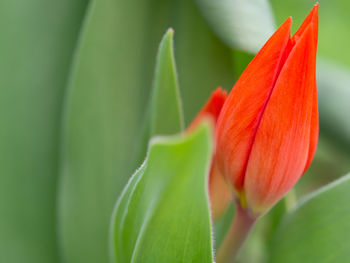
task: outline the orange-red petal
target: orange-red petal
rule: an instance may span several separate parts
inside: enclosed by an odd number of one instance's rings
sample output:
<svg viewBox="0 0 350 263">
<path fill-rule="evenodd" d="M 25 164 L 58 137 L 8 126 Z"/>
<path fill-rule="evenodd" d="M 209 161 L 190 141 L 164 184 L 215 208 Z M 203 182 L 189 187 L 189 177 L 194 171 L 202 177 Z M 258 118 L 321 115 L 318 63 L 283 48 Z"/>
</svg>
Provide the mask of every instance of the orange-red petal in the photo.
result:
<svg viewBox="0 0 350 263">
<path fill-rule="evenodd" d="M 244 186 L 248 207 L 257 213 L 264 211 L 276 202 L 295 184 L 302 174 L 308 161 L 310 149 L 310 142 L 314 143 L 310 135 L 316 128 L 316 121 L 311 119 L 315 116 L 315 94 L 316 86 L 315 73 L 316 64 L 315 26 L 311 22 L 306 27 L 296 42 L 284 65 L 278 78 L 261 120 L 250 155 L 245 177 Z"/>
<path fill-rule="evenodd" d="M 228 180 L 232 182 L 234 188 L 238 191 L 242 190 L 246 167 L 254 138 L 266 104 L 270 96 L 276 80 L 287 56 L 284 54 L 287 46 L 290 41 L 290 36 L 291 18 L 288 18 L 271 37 L 247 67 L 235 85 L 225 103 L 222 110 L 217 124 L 216 135 L 217 150 L 216 153 L 220 172 L 226 176 Z"/>
<path fill-rule="evenodd" d="M 223 177 L 218 170 L 216 165 L 215 156 L 213 156 L 211 166 L 209 177 L 209 195 L 210 199 L 212 216 L 214 221 L 220 217 L 226 209 L 230 200 L 231 195 L 227 185 Z M 225 101 L 227 96 L 227 92 L 218 87 L 211 95 L 206 103 L 194 119 L 185 132 L 189 132 L 196 128 L 203 119 L 208 118 L 212 120 L 215 125 L 219 116 L 223 105 Z"/>
<path fill-rule="evenodd" d="M 304 169 L 304 173 L 307 170 L 310 165 L 315 154 L 318 140 L 319 130 L 319 116 L 318 111 L 317 90 L 315 85 L 314 89 L 313 100 L 313 108 L 311 120 L 310 141 L 310 145 L 309 150 L 308 159 Z M 307 23 L 309 20 L 309 23 L 313 25 L 314 30 L 315 44 L 315 50 L 317 49 L 318 29 L 318 3 L 316 3 L 314 7 L 308 16 L 303 23 L 303 25 Z M 316 84 L 316 79 L 315 82 Z"/>
<path fill-rule="evenodd" d="M 188 125 L 187 132 L 188 132 L 196 128 L 198 124 L 202 121 L 203 121 L 203 118 L 211 118 L 213 121 L 215 125 L 216 123 L 222 108 L 227 96 L 227 92 L 226 91 L 221 89 L 221 87 L 218 87 L 211 95 L 207 102 L 196 116 L 189 126 Z"/>
<path fill-rule="evenodd" d="M 227 208 L 232 196 L 229 186 L 225 179 L 220 172 L 216 164 L 215 157 L 213 159 L 209 180 L 209 192 L 211 207 L 211 211 L 213 220 L 215 221 L 221 217 L 221 216 Z"/>
<path fill-rule="evenodd" d="M 313 107 L 311 119 L 310 139 L 310 141 L 308 157 L 303 173 L 308 169 L 312 161 L 316 151 L 318 141 L 319 131 L 319 118 L 318 111 L 317 92 L 316 88 L 315 86 L 313 97 Z"/>
</svg>

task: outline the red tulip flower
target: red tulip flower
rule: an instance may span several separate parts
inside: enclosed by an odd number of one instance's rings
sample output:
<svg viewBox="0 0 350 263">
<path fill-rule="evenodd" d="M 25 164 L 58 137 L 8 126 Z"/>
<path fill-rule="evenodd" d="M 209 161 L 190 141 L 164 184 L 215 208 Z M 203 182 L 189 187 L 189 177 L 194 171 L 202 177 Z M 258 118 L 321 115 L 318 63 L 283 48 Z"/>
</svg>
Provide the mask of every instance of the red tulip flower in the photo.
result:
<svg viewBox="0 0 350 263">
<path fill-rule="evenodd" d="M 231 184 L 235 194 L 241 206 L 255 215 L 263 213 L 285 195 L 287 191 L 291 189 L 309 166 L 314 155 L 318 138 L 318 112 L 316 86 L 316 54 L 318 34 L 318 4 L 316 4 L 296 33 L 290 38 L 290 29 L 293 21 L 289 17 L 271 37 L 247 67 L 231 91 L 221 111 L 216 128 L 216 154 L 219 170 Z"/>
</svg>

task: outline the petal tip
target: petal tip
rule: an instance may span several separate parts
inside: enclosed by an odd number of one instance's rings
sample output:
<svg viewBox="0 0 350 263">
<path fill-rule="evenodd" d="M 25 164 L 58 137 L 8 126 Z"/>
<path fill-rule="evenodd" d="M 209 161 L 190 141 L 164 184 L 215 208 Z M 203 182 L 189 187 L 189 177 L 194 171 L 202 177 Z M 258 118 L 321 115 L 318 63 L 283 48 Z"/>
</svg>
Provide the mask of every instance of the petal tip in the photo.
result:
<svg viewBox="0 0 350 263">
<path fill-rule="evenodd" d="M 194 119 L 189 126 L 188 125 L 187 131 L 192 131 L 199 123 L 202 119 L 207 117 L 211 118 L 214 122 L 214 124 L 216 123 L 219 117 L 222 108 L 226 100 L 227 96 L 227 91 L 222 89 L 221 87 L 218 87 L 211 95 L 206 103 Z"/>
<path fill-rule="evenodd" d="M 291 28 L 293 21 L 293 20 L 292 16 L 290 16 L 285 20 L 286 21 L 282 24 L 289 27 L 289 30 Z"/>
<path fill-rule="evenodd" d="M 318 16 L 319 2 L 316 2 L 311 12 L 313 13 L 313 17 Z"/>
<path fill-rule="evenodd" d="M 222 89 L 221 85 L 220 87 L 219 85 L 213 93 L 213 96 L 221 98 L 223 100 L 225 100 L 227 96 L 227 91 Z"/>
</svg>

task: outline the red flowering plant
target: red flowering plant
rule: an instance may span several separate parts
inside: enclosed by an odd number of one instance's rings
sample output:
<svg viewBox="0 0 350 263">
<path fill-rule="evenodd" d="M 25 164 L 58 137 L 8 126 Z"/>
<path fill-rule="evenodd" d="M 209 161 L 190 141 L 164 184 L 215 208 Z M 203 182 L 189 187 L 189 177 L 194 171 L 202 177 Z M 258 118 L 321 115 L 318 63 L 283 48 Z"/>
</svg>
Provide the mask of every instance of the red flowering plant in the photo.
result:
<svg viewBox="0 0 350 263">
<path fill-rule="evenodd" d="M 290 190 L 310 165 L 316 150 L 319 128 L 316 83 L 316 54 L 318 34 L 318 4 L 316 4 L 295 34 L 290 38 L 290 30 L 292 22 L 290 16 L 271 37 L 247 67 L 238 80 L 222 108 L 216 129 L 216 154 L 219 171 L 231 186 L 233 198 L 237 201 L 237 212 L 234 224 L 218 255 L 218 262 L 225 262 L 234 256 L 245 235 L 236 232 L 248 232 L 255 219 L 268 210 Z M 238 222 L 244 219 L 244 223 Z"/>
<path fill-rule="evenodd" d="M 216 149 L 212 161 L 209 179 L 209 192 L 211 200 L 212 213 L 214 220 L 226 206 L 230 188 L 232 199 L 236 201 L 236 211 L 235 220 L 229 233 L 218 253 L 217 262 L 229 262 L 235 255 L 249 230 L 255 220 L 269 209 L 287 193 L 295 184 L 311 163 L 316 149 L 319 127 L 316 82 L 316 55 L 318 35 L 318 3 L 314 7 L 296 33 L 290 38 L 292 20 L 290 16 L 270 38 L 249 64 L 236 83 L 228 97 L 218 88 L 211 96 L 206 104 L 188 128 L 190 130 L 203 118 L 207 115 L 214 120 Z"/>
<path fill-rule="evenodd" d="M 219 263 L 234 262 L 252 228 L 260 219 L 277 221 L 281 226 L 275 228 L 271 251 L 267 258 L 272 262 L 317 262 L 315 255 L 298 248 L 300 255 L 291 253 L 287 256 L 283 252 L 293 239 L 288 237 L 290 228 L 297 233 L 307 230 L 297 228 L 304 224 L 312 224 L 312 219 L 302 218 L 309 210 L 312 215 L 323 200 L 336 194 L 340 184 L 343 190 L 346 184 L 337 182 L 326 187 L 318 193 L 312 193 L 310 197 L 291 210 L 279 202 L 295 185 L 311 164 L 316 151 L 319 134 L 319 117 L 316 78 L 316 53 L 318 41 L 318 3 L 316 3 L 297 31 L 291 36 L 292 18 L 288 18 L 270 37 L 247 66 L 228 95 L 221 87 L 217 88 L 184 131 L 174 129 L 181 134 L 174 137 L 155 137 L 151 140 L 146 160 L 132 177 L 118 201 L 113 217 L 111 241 L 113 255 L 116 262 L 215 262 Z M 172 46 L 173 29 L 170 29 L 163 39 L 159 49 L 151 107 L 151 123 L 148 127 L 148 137 L 165 134 L 158 122 L 163 118 L 168 122 L 179 121 L 181 127 L 181 105 L 178 99 L 172 100 L 169 94 L 179 96 Z M 332 252 L 334 257 L 339 261 L 347 252 Z M 330 251 L 331 243 L 327 242 L 323 251 Z M 272 216 L 277 212 L 269 213 L 276 206 L 280 216 Z M 174 81 L 170 88 L 166 82 L 170 79 Z M 248 242 L 247 251 L 253 248 Z M 344 177 L 343 181 L 348 182 L 348 178 Z M 232 217 L 232 206 L 235 211 Z"/>
<path fill-rule="evenodd" d="M 143 1 L 50 1 L 44 0 L 22 1 L 5 0 L 1 2 L 0 81 L 0 127 L 0 263 L 214 263 L 240 262 L 263 263 L 345 263 L 350 261 L 350 175 L 341 176 L 350 170 L 350 81 L 349 22 L 348 5 L 345 0 L 324 1 L 320 6 L 309 1 L 247 0 Z"/>
<path fill-rule="evenodd" d="M 349 0 L 318 1 L 238 0 L 173 0 L 152 1 L 84 0 L 72 1 L 22 0 L 2 0 L 0 6 L 0 235 L 0 263 L 300 263 L 350 263 L 350 67 Z"/>
</svg>

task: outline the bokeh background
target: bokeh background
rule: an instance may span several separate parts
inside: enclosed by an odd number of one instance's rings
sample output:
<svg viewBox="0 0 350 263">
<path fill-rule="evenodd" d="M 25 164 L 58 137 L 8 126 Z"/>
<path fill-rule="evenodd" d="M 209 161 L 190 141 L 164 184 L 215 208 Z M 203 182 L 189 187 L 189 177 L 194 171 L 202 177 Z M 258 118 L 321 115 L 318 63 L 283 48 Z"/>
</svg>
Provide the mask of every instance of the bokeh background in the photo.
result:
<svg viewBox="0 0 350 263">
<path fill-rule="evenodd" d="M 57 1 L 37 0 L 26 1 L 0 0 L 0 262 L 12 263 L 83 262 L 108 262 L 108 226 L 113 206 L 128 179 L 138 165 L 134 152 L 141 130 L 150 93 L 158 44 L 168 27 L 175 29 L 175 55 L 186 124 L 188 124 L 217 85 L 230 90 L 241 72 L 256 52 L 277 27 L 289 16 L 293 17 L 295 31 L 316 2 L 309 0 L 279 1 L 275 0 L 146 0 L 142 1 L 96 0 Z M 345 0 L 320 1 L 320 15 L 318 61 L 318 88 L 321 126 L 319 146 L 312 166 L 298 184 L 292 198 L 298 198 L 350 171 L 350 65 L 349 2 Z M 267 215 L 257 226 L 241 256 L 243 262 L 263 262 L 267 257 L 269 236 L 275 222 Z M 278 213 L 278 208 L 270 214 Z"/>
</svg>

